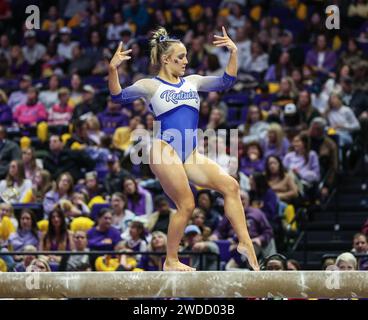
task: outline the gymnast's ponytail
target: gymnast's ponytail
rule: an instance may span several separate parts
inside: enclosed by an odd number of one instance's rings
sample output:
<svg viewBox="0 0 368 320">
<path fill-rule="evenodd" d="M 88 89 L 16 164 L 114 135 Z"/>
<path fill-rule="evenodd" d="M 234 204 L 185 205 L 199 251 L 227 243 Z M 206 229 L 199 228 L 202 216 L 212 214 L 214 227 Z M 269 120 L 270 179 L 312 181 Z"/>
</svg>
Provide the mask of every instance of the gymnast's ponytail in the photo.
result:
<svg viewBox="0 0 368 320">
<path fill-rule="evenodd" d="M 172 43 L 176 42 L 176 43 L 180 42 L 180 40 L 172 38 L 169 37 L 167 30 L 163 27 L 159 27 L 158 29 L 153 32 L 150 42 L 151 52 L 150 56 L 152 65 L 159 65 L 161 64 L 160 59 L 163 54 L 167 54 L 169 51 Z"/>
</svg>

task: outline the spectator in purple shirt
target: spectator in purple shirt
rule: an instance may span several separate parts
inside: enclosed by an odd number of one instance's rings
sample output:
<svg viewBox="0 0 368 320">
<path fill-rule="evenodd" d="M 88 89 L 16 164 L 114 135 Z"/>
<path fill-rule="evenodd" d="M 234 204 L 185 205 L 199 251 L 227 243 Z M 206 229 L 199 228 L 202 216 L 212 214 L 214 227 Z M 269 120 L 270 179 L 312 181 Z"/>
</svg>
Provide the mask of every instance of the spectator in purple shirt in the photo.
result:
<svg viewBox="0 0 368 320">
<path fill-rule="evenodd" d="M 272 190 L 268 184 L 265 174 L 260 172 L 256 172 L 250 176 L 250 182 L 251 190 L 250 192 L 251 206 L 258 208 L 263 211 L 266 215 L 267 219 L 269 220 L 272 226 L 276 222 L 278 215 L 277 210 L 278 204 L 278 200 L 277 196 L 273 190 Z"/>
<path fill-rule="evenodd" d="M 316 73 L 329 74 L 334 71 L 337 62 L 337 58 L 335 52 L 331 50 L 327 47 L 327 40 L 325 34 L 318 35 L 315 48 L 310 50 L 307 52 L 305 64 L 312 67 Z"/>
<path fill-rule="evenodd" d="M 245 150 L 245 155 L 240 160 L 240 171 L 244 173 L 244 174 L 248 176 L 254 173 L 255 172 L 263 172 L 264 170 L 264 162 L 263 151 L 259 143 L 255 141 L 254 141 L 247 144 L 246 143 Z"/>
<path fill-rule="evenodd" d="M 12 92 L 9 97 L 8 104 L 12 110 L 14 112 L 17 106 L 24 104 L 27 102 L 27 92 L 30 87 L 31 87 L 32 83 L 32 79 L 29 75 L 25 75 L 20 79 L 19 86 L 19 90 Z"/>
<path fill-rule="evenodd" d="M 112 214 L 111 209 L 107 209 L 105 208 L 100 211 L 97 215 L 97 225 L 88 231 L 87 235 L 88 239 L 88 247 L 92 250 L 101 250 L 105 251 L 114 250 L 114 248 L 121 240 L 120 232 L 112 226 Z"/>
<path fill-rule="evenodd" d="M 272 123 L 269 128 L 267 136 L 262 145 L 264 153 L 264 157 L 266 158 L 271 155 L 276 156 L 283 158 L 286 154 L 288 152 L 289 146 L 290 144 L 288 140 L 284 135 L 283 129 L 280 125 L 276 123 Z"/>
<path fill-rule="evenodd" d="M 121 107 L 120 105 L 115 103 L 111 101 L 111 97 L 108 97 L 107 102 L 107 110 L 104 111 L 98 114 L 98 118 L 102 129 L 104 133 L 111 135 L 114 133 L 116 128 L 121 127 L 127 126 L 129 123 L 129 119 L 127 115 L 122 112 Z"/>
<path fill-rule="evenodd" d="M 18 230 L 14 233 L 10 235 L 9 239 L 9 243 L 13 251 L 22 251 L 27 245 L 31 245 L 38 248 L 39 244 L 39 234 L 36 217 L 33 211 L 26 208 L 22 210 L 22 211 L 19 217 L 19 225 Z"/>
<path fill-rule="evenodd" d="M 289 152 L 284 158 L 283 163 L 286 169 L 292 171 L 302 182 L 309 183 L 317 183 L 320 179 L 320 168 L 319 163 L 318 156 L 315 151 L 310 151 L 310 143 L 308 135 L 304 133 L 302 133 L 296 136 L 295 136 L 292 142 L 293 147 L 293 151 Z"/>
<path fill-rule="evenodd" d="M 123 182 L 123 193 L 127 196 L 128 200 L 128 209 L 135 213 L 137 215 L 147 215 L 153 213 L 153 206 L 152 197 L 150 193 L 146 190 L 141 187 L 139 187 L 137 183 L 133 177 L 126 177 Z"/>
</svg>

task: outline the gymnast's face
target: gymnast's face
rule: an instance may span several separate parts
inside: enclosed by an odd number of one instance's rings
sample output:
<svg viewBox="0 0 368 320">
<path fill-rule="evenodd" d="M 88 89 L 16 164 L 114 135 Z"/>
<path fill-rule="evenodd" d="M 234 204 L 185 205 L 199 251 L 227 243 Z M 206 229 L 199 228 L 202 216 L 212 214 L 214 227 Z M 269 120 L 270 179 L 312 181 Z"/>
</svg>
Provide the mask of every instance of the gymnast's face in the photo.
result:
<svg viewBox="0 0 368 320">
<path fill-rule="evenodd" d="M 187 55 L 187 51 L 184 45 L 180 42 L 176 43 L 173 43 L 171 47 L 170 48 L 170 54 L 166 56 L 167 55 L 163 55 L 163 62 L 164 64 L 174 76 L 179 77 L 184 75 L 186 66 L 188 64 Z"/>
</svg>

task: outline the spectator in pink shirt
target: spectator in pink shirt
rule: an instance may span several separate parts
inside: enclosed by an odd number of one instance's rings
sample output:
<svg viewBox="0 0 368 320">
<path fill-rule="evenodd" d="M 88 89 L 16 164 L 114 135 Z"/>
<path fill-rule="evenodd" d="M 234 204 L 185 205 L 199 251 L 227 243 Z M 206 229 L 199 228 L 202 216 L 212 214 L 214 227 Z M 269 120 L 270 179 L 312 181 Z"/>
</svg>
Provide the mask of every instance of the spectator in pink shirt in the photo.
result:
<svg viewBox="0 0 368 320">
<path fill-rule="evenodd" d="M 58 96 L 59 100 L 59 104 L 54 104 L 51 109 L 49 113 L 48 122 L 49 125 L 55 126 L 59 126 L 68 125 L 72 115 L 73 109 L 69 102 L 68 103 L 70 96 L 70 92 L 68 88 L 64 87 L 59 89 Z"/>
<path fill-rule="evenodd" d="M 45 106 L 38 101 L 38 92 L 36 88 L 32 87 L 27 90 L 27 102 L 24 104 L 18 106 L 15 111 L 13 116 L 16 122 L 21 126 L 35 126 L 42 121 L 47 120 L 47 112 Z"/>
</svg>

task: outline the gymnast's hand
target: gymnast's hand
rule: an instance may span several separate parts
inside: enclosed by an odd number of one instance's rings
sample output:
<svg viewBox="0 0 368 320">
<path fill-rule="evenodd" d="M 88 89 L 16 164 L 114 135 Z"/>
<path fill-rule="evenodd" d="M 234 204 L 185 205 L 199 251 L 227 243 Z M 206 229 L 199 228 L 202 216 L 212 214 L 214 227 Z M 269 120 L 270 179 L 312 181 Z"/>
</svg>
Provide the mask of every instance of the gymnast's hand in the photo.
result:
<svg viewBox="0 0 368 320">
<path fill-rule="evenodd" d="M 123 45 L 121 41 L 115 53 L 110 62 L 110 67 L 114 68 L 118 68 L 123 61 L 131 59 L 131 55 L 130 57 L 129 54 L 132 50 L 131 49 L 124 51 Z"/>
<path fill-rule="evenodd" d="M 213 44 L 217 47 L 227 47 L 231 53 L 235 53 L 237 52 L 237 48 L 235 44 L 230 38 L 227 33 L 224 27 L 222 25 L 222 28 L 223 36 L 214 35 L 214 37 L 217 39 L 213 41 Z"/>
</svg>

